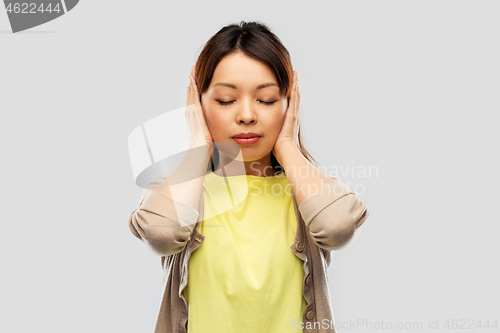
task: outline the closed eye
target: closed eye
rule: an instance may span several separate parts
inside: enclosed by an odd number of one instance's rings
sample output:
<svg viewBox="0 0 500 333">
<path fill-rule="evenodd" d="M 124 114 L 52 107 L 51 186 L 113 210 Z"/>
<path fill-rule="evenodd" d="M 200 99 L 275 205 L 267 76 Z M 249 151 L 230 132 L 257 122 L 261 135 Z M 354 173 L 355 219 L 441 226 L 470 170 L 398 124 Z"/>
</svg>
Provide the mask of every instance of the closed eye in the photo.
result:
<svg viewBox="0 0 500 333">
<path fill-rule="evenodd" d="M 224 106 L 232 104 L 234 101 L 226 102 L 218 100 L 217 101 L 219 104 Z"/>
<path fill-rule="evenodd" d="M 235 102 L 236 101 L 223 102 L 225 101 L 216 100 L 220 105 L 225 106 L 229 105 Z M 262 104 L 267 105 L 272 105 L 278 101 L 267 102 L 261 101 L 260 101 Z"/>
<path fill-rule="evenodd" d="M 266 105 L 271 105 L 277 102 L 278 101 L 266 102 L 262 101 L 260 102 Z"/>
</svg>

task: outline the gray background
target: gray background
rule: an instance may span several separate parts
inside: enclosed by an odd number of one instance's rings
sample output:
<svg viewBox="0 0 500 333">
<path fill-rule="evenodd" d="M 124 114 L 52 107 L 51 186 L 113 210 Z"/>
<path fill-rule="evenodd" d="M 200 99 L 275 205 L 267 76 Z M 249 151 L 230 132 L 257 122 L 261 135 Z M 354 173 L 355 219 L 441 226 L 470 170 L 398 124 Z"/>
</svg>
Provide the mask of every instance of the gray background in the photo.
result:
<svg viewBox="0 0 500 333">
<path fill-rule="evenodd" d="M 313 156 L 328 169 L 377 167 L 378 173 L 365 177 L 339 174 L 339 178 L 359 193 L 371 212 L 362 234 L 351 247 L 335 252 L 329 272 L 333 309 L 339 332 L 387 331 L 379 326 L 390 322 L 395 331 L 430 332 L 428 322 L 438 320 L 440 331 L 463 331 L 445 328 L 446 319 L 466 320 L 465 327 L 487 319 L 500 321 L 499 288 L 498 150 L 499 62 L 500 4 L 496 1 L 353 1 L 331 2 L 252 1 L 247 2 L 83 1 L 63 17 L 25 32 L 12 35 L 5 10 L 0 8 L 0 90 L 2 163 L 1 182 L 3 235 L 1 245 L 2 281 L 0 288 L 2 311 L 1 332 L 153 332 L 162 293 L 161 260 L 146 251 L 128 229 L 128 214 L 138 206 L 142 190 L 135 185 L 128 156 L 127 137 L 134 128 L 157 115 L 184 106 L 189 71 L 204 43 L 225 24 L 257 19 L 269 25 L 289 50 L 300 79 L 305 137 Z M 358 320 L 372 321 L 374 327 L 347 325 Z M 398 321 L 410 327 L 395 330 Z M 421 321 L 421 330 L 410 326 Z M 484 328 L 475 331 L 499 332 Z"/>
</svg>

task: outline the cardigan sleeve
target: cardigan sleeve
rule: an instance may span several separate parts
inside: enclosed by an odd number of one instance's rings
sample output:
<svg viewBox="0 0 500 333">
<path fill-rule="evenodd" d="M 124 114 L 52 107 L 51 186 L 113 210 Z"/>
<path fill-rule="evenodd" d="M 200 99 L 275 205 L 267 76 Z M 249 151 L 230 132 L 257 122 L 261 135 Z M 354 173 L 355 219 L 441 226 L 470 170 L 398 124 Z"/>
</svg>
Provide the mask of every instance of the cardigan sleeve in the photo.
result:
<svg viewBox="0 0 500 333">
<path fill-rule="evenodd" d="M 365 202 L 360 199 L 355 192 L 350 191 L 338 178 L 332 177 L 333 181 L 323 186 L 320 191 L 303 201 L 299 207 L 300 212 L 306 225 L 308 226 L 311 237 L 319 247 L 328 250 L 338 250 L 346 246 L 350 241 L 355 239 L 354 234 L 357 229 L 365 222 L 369 215 Z"/>
<path fill-rule="evenodd" d="M 129 227 L 132 233 L 148 247 L 155 254 L 161 256 L 167 256 L 182 251 L 190 238 L 199 214 L 194 208 L 155 191 L 148 189 L 144 191 L 140 205 L 129 216 Z"/>
</svg>

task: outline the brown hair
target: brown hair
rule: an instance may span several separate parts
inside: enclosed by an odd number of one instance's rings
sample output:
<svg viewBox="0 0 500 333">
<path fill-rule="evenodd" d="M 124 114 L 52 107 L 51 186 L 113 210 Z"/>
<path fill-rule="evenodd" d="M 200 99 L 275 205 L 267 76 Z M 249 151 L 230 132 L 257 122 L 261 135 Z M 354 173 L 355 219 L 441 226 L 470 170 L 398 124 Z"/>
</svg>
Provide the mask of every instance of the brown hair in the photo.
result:
<svg viewBox="0 0 500 333">
<path fill-rule="evenodd" d="M 208 40 L 200 54 L 195 66 L 195 78 L 200 95 L 207 91 L 218 63 L 227 55 L 237 52 L 242 52 L 246 55 L 255 59 L 267 65 L 275 75 L 281 93 L 289 101 L 291 94 L 291 86 L 293 78 L 293 69 L 289 53 L 280 40 L 265 24 L 258 22 L 248 22 L 242 21 L 238 24 L 231 24 L 222 28 Z M 300 152 L 309 162 L 317 167 L 318 164 L 304 146 L 304 141 L 301 134 L 301 125 L 298 134 L 298 147 Z M 275 157 L 271 152 L 271 161 L 274 168 L 279 168 L 283 169 Z M 214 158 L 218 158 L 218 151 L 214 154 Z"/>
</svg>

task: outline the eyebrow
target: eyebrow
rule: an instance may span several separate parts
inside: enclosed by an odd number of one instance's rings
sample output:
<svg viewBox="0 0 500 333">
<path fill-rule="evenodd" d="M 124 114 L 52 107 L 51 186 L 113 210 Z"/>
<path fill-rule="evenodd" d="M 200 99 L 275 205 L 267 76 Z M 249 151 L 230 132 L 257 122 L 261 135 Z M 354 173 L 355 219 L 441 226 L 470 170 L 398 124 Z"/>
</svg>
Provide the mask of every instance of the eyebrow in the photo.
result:
<svg viewBox="0 0 500 333">
<path fill-rule="evenodd" d="M 228 83 L 222 82 L 221 82 L 214 84 L 213 87 L 218 86 L 223 86 L 235 89 L 237 89 L 236 85 Z M 267 83 L 265 83 L 260 85 L 256 88 L 257 90 L 265 88 L 270 86 L 274 86 L 278 87 L 279 86 L 275 83 L 271 82 Z"/>
</svg>

